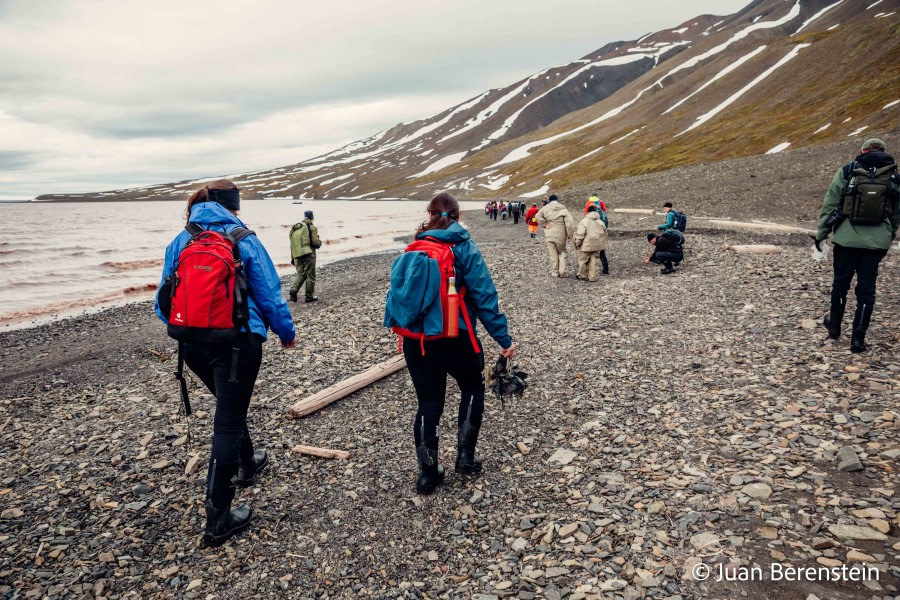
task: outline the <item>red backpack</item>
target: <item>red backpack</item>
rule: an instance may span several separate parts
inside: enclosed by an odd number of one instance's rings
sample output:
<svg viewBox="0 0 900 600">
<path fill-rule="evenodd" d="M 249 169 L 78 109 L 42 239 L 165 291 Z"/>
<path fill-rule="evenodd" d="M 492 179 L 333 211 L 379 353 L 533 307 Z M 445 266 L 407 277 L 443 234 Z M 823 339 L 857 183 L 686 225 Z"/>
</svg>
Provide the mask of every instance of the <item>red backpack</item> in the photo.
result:
<svg viewBox="0 0 900 600">
<path fill-rule="evenodd" d="M 405 252 L 423 252 L 430 258 L 437 261 L 441 278 L 440 289 L 440 299 L 443 318 L 443 329 L 440 335 L 427 336 L 422 332 L 416 332 L 397 326 L 391 327 L 392 331 L 402 338 L 408 338 L 418 340 L 424 353 L 424 341 L 458 337 L 458 331 L 449 331 L 451 322 L 455 324 L 458 320 L 459 314 L 451 314 L 451 304 L 449 290 L 450 278 L 456 278 L 455 261 L 455 256 L 452 251 L 453 244 L 443 243 L 434 238 L 428 237 L 421 239 L 417 239 L 407 246 Z M 474 332 L 469 314 L 464 301 L 465 288 L 461 287 L 458 291 L 458 312 L 461 312 L 472 344 L 477 355 L 481 351 Z"/>
<path fill-rule="evenodd" d="M 187 388 L 183 376 L 182 343 L 209 344 L 234 342 L 243 329 L 249 331 L 248 283 L 244 273 L 238 242 L 254 232 L 239 226 L 227 233 L 203 229 L 195 223 L 190 223 L 184 228 L 192 235 L 175 262 L 172 274 L 166 277 L 158 295 L 160 307 L 168 320 L 167 334 L 179 341 L 178 366 L 175 375 L 181 385 L 182 398 L 187 416 L 191 411 L 187 396 Z M 237 348 L 235 343 L 232 353 L 231 380 L 236 380 Z"/>
</svg>

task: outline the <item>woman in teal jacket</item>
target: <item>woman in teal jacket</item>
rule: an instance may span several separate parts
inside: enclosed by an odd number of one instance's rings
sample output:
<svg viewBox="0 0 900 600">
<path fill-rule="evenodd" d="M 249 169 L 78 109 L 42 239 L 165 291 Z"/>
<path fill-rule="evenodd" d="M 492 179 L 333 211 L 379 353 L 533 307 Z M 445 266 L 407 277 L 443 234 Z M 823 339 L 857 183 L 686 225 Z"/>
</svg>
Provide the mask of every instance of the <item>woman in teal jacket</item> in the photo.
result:
<svg viewBox="0 0 900 600">
<path fill-rule="evenodd" d="M 205 546 L 219 545 L 248 526 L 252 512 L 247 504 L 231 509 L 236 485 L 243 487 L 251 485 L 268 461 L 265 450 L 254 450 L 247 426 L 247 414 L 256 378 L 261 364 L 262 346 L 270 327 L 279 337 L 284 348 L 294 348 L 296 344 L 293 320 L 286 303 L 281 294 L 281 281 L 267 252 L 256 235 L 248 235 L 237 242 L 249 287 L 249 330 L 238 336 L 238 363 L 232 372 L 232 343 L 207 344 L 183 343 L 183 360 L 217 398 L 211 456 L 208 468 L 205 506 L 207 519 L 203 539 Z M 188 224 L 197 224 L 203 229 L 228 233 L 244 225 L 237 215 L 240 205 L 239 190 L 231 181 L 219 180 L 195 192 L 188 201 Z M 175 270 L 178 257 L 192 235 L 183 229 L 167 247 L 160 287 Z M 168 325 L 168 317 L 160 307 L 158 291 L 155 307 L 156 314 Z"/>
<path fill-rule="evenodd" d="M 474 337 L 475 319 L 470 320 L 473 331 L 470 337 L 466 320 L 460 315 L 458 337 L 423 341 L 403 338 L 403 351 L 418 400 L 418 408 L 413 427 L 414 439 L 420 472 L 416 487 L 418 493 L 431 494 L 444 478 L 444 468 L 438 464 L 439 420 L 444 408 L 447 376 L 453 376 L 461 391 L 458 415 L 457 457 L 454 470 L 459 474 L 472 475 L 482 471 L 482 461 L 474 454 L 484 410 L 485 385 L 482 372 L 484 365 L 481 343 Z M 508 331 L 506 316 L 500 311 L 497 291 L 480 251 L 465 229 L 459 223 L 459 204 L 451 194 L 443 192 L 433 198 L 427 208 L 429 219 L 417 232 L 416 239 L 430 238 L 452 245 L 457 289 L 466 291 L 463 297 L 467 312 L 481 321 L 488 333 L 500 346 L 503 357 L 512 357 L 516 350 Z M 402 292 L 417 294 L 422 291 L 408 288 L 427 284 L 405 281 L 402 290 L 390 290 L 386 304 L 384 325 L 389 327 L 409 323 L 408 315 L 400 314 L 405 303 L 395 296 Z M 473 339 L 478 347 L 473 347 Z"/>
</svg>

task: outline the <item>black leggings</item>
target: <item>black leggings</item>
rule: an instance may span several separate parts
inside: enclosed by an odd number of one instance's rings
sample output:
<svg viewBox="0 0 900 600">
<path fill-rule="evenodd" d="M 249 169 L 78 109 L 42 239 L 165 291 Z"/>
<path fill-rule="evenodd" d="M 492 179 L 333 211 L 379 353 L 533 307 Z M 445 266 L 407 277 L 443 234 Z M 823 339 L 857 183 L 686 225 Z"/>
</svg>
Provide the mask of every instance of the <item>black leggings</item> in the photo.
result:
<svg viewBox="0 0 900 600">
<path fill-rule="evenodd" d="M 184 359 L 189 368 L 197 375 L 216 398 L 211 458 L 224 463 L 251 460 L 253 453 L 253 447 L 247 426 L 247 416 L 250 400 L 261 363 L 262 351 L 262 340 L 256 335 L 242 335 L 239 339 L 239 355 L 237 373 L 237 382 L 229 382 L 231 366 L 232 344 L 184 344 Z"/>
<path fill-rule="evenodd" d="M 476 354 L 467 331 L 460 329 L 459 337 L 424 342 L 425 355 L 419 342 L 412 339 L 403 339 L 403 351 L 418 400 L 418 409 L 413 428 L 416 447 L 424 443 L 428 448 L 437 449 L 439 442 L 439 423 L 444 407 L 448 374 L 455 379 L 461 391 L 458 418 L 458 427 L 468 418 L 474 427 L 480 428 L 483 416 L 485 388 L 483 374 L 484 360 L 482 351 Z"/>
</svg>

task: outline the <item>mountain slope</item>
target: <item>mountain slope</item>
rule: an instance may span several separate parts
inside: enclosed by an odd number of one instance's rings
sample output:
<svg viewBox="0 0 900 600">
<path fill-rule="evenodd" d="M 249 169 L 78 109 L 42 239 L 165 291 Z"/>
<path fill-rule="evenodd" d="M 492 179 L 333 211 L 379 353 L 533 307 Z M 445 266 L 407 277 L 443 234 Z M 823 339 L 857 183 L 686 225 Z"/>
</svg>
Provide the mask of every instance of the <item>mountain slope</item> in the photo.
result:
<svg viewBox="0 0 900 600">
<path fill-rule="evenodd" d="M 772 148 L 794 147 L 864 137 L 895 128 L 900 107 L 900 0 L 756 0 L 734 15 L 723 17 L 704 15 L 634 41 L 609 44 L 582 59 L 544 70 L 507 87 L 491 90 L 427 119 L 399 125 L 317 158 L 281 168 L 231 176 L 248 197 L 348 198 L 427 197 L 436 189 L 448 189 L 464 197 L 535 196 L 566 187 L 686 165 L 764 153 Z M 201 182 L 195 180 L 131 190 L 119 190 L 97 194 L 43 196 L 39 199 L 181 199 Z"/>
</svg>

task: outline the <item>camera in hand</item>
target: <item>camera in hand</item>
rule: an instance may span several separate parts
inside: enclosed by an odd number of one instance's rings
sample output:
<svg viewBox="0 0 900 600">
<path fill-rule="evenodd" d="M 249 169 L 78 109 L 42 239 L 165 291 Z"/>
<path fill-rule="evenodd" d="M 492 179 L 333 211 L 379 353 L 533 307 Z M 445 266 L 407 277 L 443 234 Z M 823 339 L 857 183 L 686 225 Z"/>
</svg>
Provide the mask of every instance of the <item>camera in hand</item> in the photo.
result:
<svg viewBox="0 0 900 600">
<path fill-rule="evenodd" d="M 838 227 L 845 217 L 839 208 L 835 208 L 828 217 L 825 222 L 826 227 L 827 227 L 833 231 Z"/>
</svg>

